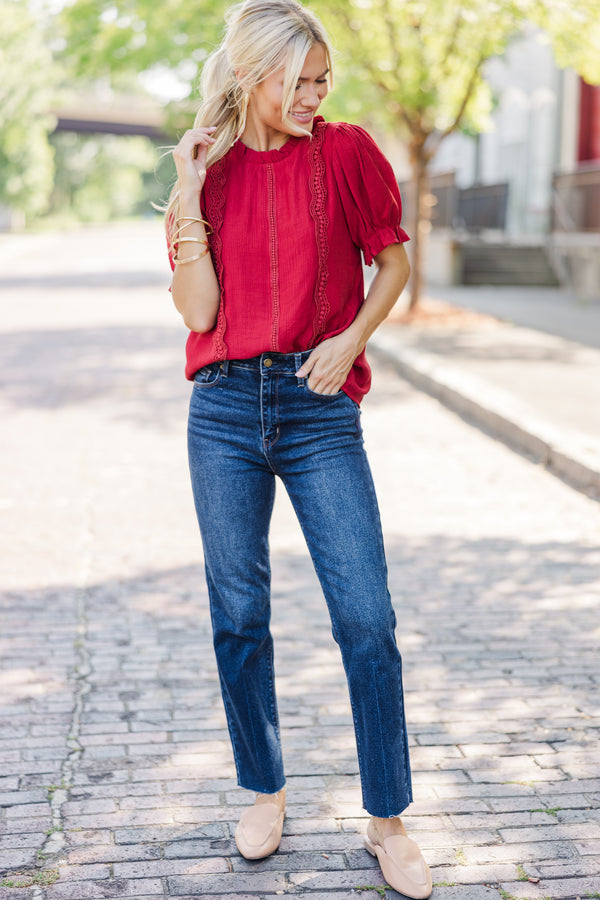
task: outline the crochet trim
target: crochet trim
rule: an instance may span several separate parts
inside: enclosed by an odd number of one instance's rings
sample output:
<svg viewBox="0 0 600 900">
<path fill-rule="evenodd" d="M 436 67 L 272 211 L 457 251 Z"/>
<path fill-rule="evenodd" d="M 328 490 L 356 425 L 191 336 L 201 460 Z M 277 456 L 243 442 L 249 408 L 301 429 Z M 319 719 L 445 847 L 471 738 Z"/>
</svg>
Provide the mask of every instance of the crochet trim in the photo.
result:
<svg viewBox="0 0 600 900">
<path fill-rule="evenodd" d="M 278 260 L 277 225 L 276 186 L 273 164 L 269 164 L 266 169 L 267 179 L 268 203 L 269 256 L 270 266 L 271 301 L 272 316 L 271 321 L 271 349 L 276 353 L 279 349 L 280 296 L 279 283 Z"/>
<path fill-rule="evenodd" d="M 227 346 L 224 337 L 227 325 L 224 304 L 222 248 L 221 228 L 223 223 L 225 198 L 224 193 L 226 160 L 224 156 L 211 166 L 203 194 L 205 198 L 206 216 L 211 225 L 213 232 L 209 239 L 212 256 L 218 281 L 221 288 L 221 299 L 215 329 L 213 335 L 213 344 L 216 360 L 223 360 L 227 358 Z"/>
<path fill-rule="evenodd" d="M 311 198 L 309 210 L 315 225 L 315 234 L 318 260 L 317 265 L 317 274 L 314 293 L 315 313 L 311 346 L 315 346 L 320 336 L 325 332 L 327 320 L 330 312 L 330 306 L 327 296 L 329 246 L 328 241 L 328 232 L 329 222 L 325 205 L 327 194 L 325 179 L 326 169 L 322 151 L 322 147 L 325 134 L 325 122 L 320 122 L 315 125 L 308 152 L 310 168 L 309 182 Z"/>
</svg>

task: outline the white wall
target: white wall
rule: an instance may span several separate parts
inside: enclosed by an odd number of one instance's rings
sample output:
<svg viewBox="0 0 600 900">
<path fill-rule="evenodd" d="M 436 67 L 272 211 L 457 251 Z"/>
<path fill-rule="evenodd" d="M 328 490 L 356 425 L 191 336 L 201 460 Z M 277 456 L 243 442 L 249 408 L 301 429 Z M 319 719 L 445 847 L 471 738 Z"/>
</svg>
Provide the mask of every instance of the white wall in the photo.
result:
<svg viewBox="0 0 600 900">
<path fill-rule="evenodd" d="M 556 66 L 551 48 L 544 36 L 530 28 L 522 37 L 514 40 L 503 57 L 490 60 L 486 68 L 486 75 L 497 97 L 497 106 L 494 112 L 492 130 L 479 136 L 479 156 L 476 151 L 476 140 L 459 134 L 450 136 L 442 145 L 433 165 L 433 171 L 444 172 L 456 169 L 457 183 L 463 188 L 478 181 L 485 184 L 508 181 L 510 185 L 507 230 L 514 235 L 539 235 L 547 229 L 551 205 L 551 183 L 553 171 L 562 163 L 570 167 L 573 163 L 577 100 L 575 96 L 576 81 L 566 79 Z M 559 133 L 561 125 L 564 138 Z"/>
</svg>

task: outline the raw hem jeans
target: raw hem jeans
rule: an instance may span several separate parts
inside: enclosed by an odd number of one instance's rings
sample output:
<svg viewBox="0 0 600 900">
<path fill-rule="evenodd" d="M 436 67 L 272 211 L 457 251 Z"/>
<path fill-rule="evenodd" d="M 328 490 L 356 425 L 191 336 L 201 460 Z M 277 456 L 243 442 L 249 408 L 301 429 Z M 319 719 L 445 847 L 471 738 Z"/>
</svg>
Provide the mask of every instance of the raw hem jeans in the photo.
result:
<svg viewBox="0 0 600 900">
<path fill-rule="evenodd" d="M 387 573 L 377 501 L 364 448 L 357 404 L 342 392 L 328 396 L 311 392 L 306 380 L 294 375 L 309 352 L 290 354 L 265 353 L 252 359 L 210 364 L 196 374 L 191 398 L 188 435 L 190 468 L 196 510 L 202 537 L 218 671 L 240 786 L 260 793 L 277 793 L 285 784 L 274 679 L 272 638 L 270 631 L 270 572 L 268 534 L 277 476 L 283 481 L 299 520 L 328 605 L 334 639 L 340 647 L 348 683 L 355 730 L 364 807 L 372 816 L 397 816 L 412 800 L 402 687 L 401 660 L 394 636 L 396 621 L 387 586 Z"/>
</svg>

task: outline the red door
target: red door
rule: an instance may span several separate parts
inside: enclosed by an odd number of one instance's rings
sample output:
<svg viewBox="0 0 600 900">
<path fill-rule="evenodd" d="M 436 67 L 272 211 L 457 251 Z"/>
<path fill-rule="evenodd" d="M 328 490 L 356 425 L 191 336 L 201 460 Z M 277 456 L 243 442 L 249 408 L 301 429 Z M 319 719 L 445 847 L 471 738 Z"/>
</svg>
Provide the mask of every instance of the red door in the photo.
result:
<svg viewBox="0 0 600 900">
<path fill-rule="evenodd" d="M 600 86 L 594 86 L 587 83 L 581 79 L 580 102 L 578 160 L 582 162 L 600 160 Z"/>
</svg>

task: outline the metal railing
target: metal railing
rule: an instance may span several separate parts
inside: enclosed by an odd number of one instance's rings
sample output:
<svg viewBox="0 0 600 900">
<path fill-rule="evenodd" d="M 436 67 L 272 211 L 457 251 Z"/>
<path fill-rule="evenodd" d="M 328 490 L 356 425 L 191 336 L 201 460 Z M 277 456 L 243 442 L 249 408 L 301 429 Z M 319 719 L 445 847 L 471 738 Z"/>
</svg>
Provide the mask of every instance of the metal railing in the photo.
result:
<svg viewBox="0 0 600 900">
<path fill-rule="evenodd" d="M 468 188 L 460 189 L 455 185 L 455 172 L 435 174 L 431 176 L 430 187 L 431 223 L 433 228 L 452 228 L 475 232 L 485 229 L 505 230 L 509 187 L 508 183 L 488 185 L 475 185 Z M 400 184 L 405 209 L 409 209 L 411 204 L 412 186 L 409 181 Z"/>
<path fill-rule="evenodd" d="M 600 231 L 600 164 L 595 162 L 588 164 L 581 164 L 576 171 L 569 173 L 556 173 L 553 178 L 552 231 L 563 232 L 589 232 Z"/>
<path fill-rule="evenodd" d="M 455 225 L 474 232 L 486 229 L 505 230 L 509 188 L 508 182 L 488 185 L 476 185 L 458 191 L 457 211 Z"/>
</svg>

